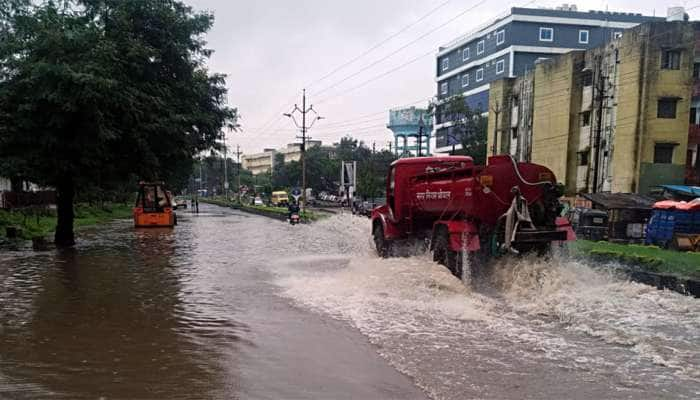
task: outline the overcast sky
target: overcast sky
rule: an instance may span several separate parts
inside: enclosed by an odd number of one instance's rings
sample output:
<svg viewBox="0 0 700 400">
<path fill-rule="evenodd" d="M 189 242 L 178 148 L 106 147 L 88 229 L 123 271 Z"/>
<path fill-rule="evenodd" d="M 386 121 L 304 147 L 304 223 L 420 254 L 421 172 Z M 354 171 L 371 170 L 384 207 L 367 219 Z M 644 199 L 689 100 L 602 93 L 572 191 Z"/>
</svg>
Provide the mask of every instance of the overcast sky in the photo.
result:
<svg viewBox="0 0 700 400">
<path fill-rule="evenodd" d="M 298 132 L 291 121 L 280 114 L 290 111 L 296 101 L 301 106 L 301 89 L 307 87 L 307 100 L 325 119 L 316 122 L 309 135 L 329 144 L 348 134 L 369 144 L 376 142 L 377 148 L 385 147 L 392 138 L 391 132 L 385 128 L 388 118 L 388 109 L 409 104 L 423 107 L 435 92 L 434 58 L 438 47 L 506 12 L 511 6 L 554 7 L 564 1 L 521 1 L 517 2 L 473 0 L 362 0 L 343 1 L 325 0 L 184 0 L 198 10 L 212 11 L 216 17 L 215 25 L 206 38 L 210 47 L 215 51 L 209 63 L 212 71 L 228 74 L 229 103 L 240 111 L 242 131 L 227 134 L 229 147 L 239 144 L 244 153 L 258 152 L 265 148 L 278 148 L 294 141 Z M 669 5 L 684 5 L 688 8 L 700 5 L 700 0 L 685 2 L 671 2 L 656 0 L 580 1 L 575 3 L 580 11 L 592 9 L 627 12 L 639 12 L 649 15 L 665 16 Z M 401 33 L 361 58 L 322 80 L 326 75 L 422 17 L 432 10 L 436 10 L 415 26 Z M 688 11 L 692 19 L 700 19 L 699 7 Z M 462 13 L 465 14 L 429 33 Z"/>
</svg>

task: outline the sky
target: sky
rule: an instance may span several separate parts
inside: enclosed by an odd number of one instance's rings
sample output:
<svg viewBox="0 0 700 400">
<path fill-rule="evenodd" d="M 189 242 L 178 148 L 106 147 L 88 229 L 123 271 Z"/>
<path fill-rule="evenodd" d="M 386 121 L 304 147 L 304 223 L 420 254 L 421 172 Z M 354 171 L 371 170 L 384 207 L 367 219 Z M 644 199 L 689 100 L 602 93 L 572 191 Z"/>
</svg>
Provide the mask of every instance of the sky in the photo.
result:
<svg viewBox="0 0 700 400">
<path fill-rule="evenodd" d="M 296 0 L 183 0 L 196 10 L 214 12 L 215 24 L 205 39 L 214 52 L 208 63 L 210 71 L 227 74 L 228 103 L 239 110 L 241 129 L 226 133 L 229 150 L 239 146 L 243 154 L 258 152 L 266 148 L 279 148 L 294 142 L 300 133 L 291 120 L 281 114 L 291 112 L 295 103 L 301 107 L 302 88 L 307 89 L 307 108 L 310 104 L 323 119 L 317 120 L 308 133 L 311 138 L 331 145 L 347 134 L 379 149 L 386 148 L 393 135 L 386 127 L 389 109 L 405 106 L 425 107 L 435 92 L 435 57 L 438 47 L 507 12 L 511 6 L 555 7 L 564 1 L 434 0 Z M 579 10 L 605 10 L 665 16 L 667 6 L 685 6 L 692 20 L 700 19 L 700 1 L 621 0 L 617 1 L 575 1 Z"/>
</svg>

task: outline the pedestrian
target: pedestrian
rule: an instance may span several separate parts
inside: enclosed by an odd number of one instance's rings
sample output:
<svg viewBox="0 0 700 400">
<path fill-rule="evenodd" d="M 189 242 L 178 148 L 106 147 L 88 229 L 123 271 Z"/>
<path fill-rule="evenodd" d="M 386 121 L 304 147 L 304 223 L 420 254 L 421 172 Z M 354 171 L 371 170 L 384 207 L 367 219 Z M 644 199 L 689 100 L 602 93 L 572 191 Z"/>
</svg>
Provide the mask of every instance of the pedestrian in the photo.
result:
<svg viewBox="0 0 700 400">
<path fill-rule="evenodd" d="M 195 201 L 195 207 L 196 213 L 199 213 L 199 205 L 198 198 L 196 198 Z"/>
</svg>

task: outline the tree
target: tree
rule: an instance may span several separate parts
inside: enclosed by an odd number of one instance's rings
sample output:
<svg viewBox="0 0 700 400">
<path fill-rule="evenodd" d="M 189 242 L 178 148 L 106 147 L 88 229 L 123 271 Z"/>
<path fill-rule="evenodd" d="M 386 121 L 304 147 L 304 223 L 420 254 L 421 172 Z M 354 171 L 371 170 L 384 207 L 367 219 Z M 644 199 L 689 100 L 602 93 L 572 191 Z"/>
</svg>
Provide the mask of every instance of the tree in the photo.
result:
<svg viewBox="0 0 700 400">
<path fill-rule="evenodd" d="M 488 120 L 482 116 L 481 112 L 470 108 L 462 95 L 457 95 L 448 99 L 444 104 L 438 105 L 434 102 L 429 105 L 429 114 L 434 116 L 438 114 L 442 116 L 441 120 L 447 120 L 453 122 L 452 126 L 448 128 L 448 135 L 453 141 L 461 144 L 462 149 L 453 153 L 471 156 L 476 164 L 484 165 L 486 161 L 487 151 L 487 124 Z"/>
<path fill-rule="evenodd" d="M 48 1 L 35 6 L 19 0 L 4 0 L 3 6 L 11 9 L 0 13 L 0 138 L 0 158 L 18 159 L 22 164 L 21 176 L 40 184 L 57 188 L 57 219 L 55 242 L 59 245 L 74 244 L 73 205 L 76 194 L 99 188 L 116 188 L 133 178 L 170 181 L 180 179 L 191 171 L 194 155 L 216 146 L 222 128 L 236 129 L 237 111 L 226 104 L 225 76 L 208 72 L 204 63 L 211 53 L 201 38 L 213 25 L 213 15 L 206 13 L 198 13 L 177 0 L 74 0 Z"/>
</svg>

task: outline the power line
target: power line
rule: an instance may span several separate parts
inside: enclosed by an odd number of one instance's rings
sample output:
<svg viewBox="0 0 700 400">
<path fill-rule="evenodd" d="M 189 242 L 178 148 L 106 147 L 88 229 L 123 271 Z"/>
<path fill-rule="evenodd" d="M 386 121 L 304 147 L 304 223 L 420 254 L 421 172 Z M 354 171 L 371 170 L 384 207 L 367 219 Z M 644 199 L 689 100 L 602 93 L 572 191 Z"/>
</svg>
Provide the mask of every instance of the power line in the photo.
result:
<svg viewBox="0 0 700 400">
<path fill-rule="evenodd" d="M 452 0 L 447 0 L 432 9 L 427 13 L 423 15 L 416 20 L 400 29 L 400 30 L 390 35 L 384 39 L 363 52 L 337 67 L 328 73 L 306 85 L 307 88 L 333 75 L 337 72 L 352 64 L 356 61 L 380 47 L 387 42 L 421 22 L 434 13 L 448 4 Z"/>
<path fill-rule="evenodd" d="M 367 65 L 354 73 L 349 75 L 337 82 L 318 91 L 314 92 L 314 96 L 325 92 L 356 76 L 370 68 L 376 65 L 398 53 L 404 49 L 417 42 L 448 25 L 486 2 L 486 0 L 479 0 L 479 1 L 450 19 L 434 28 L 419 36 L 415 39 L 405 44 L 392 52 L 377 60 Z"/>
</svg>

